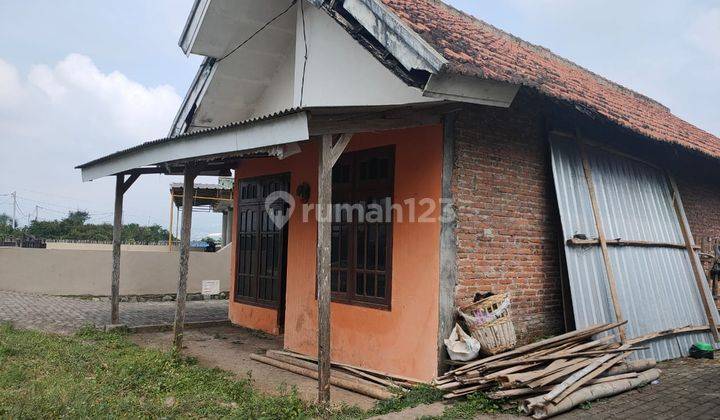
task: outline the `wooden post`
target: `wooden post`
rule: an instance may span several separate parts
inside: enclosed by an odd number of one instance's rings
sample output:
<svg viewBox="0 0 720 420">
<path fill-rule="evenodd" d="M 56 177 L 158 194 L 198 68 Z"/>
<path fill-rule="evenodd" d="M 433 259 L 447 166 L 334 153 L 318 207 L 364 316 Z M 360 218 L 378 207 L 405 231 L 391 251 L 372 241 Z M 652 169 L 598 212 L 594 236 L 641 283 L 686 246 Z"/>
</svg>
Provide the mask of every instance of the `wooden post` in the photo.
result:
<svg viewBox="0 0 720 420">
<path fill-rule="evenodd" d="M 703 307 L 706 316 L 710 327 L 710 332 L 715 342 L 720 342 L 720 337 L 710 304 L 706 291 L 707 284 L 703 270 L 699 259 L 694 250 L 695 245 L 681 199 L 677 185 L 672 176 L 668 172 L 667 176 L 671 189 L 673 205 L 677 215 L 688 254 L 696 283 Z"/>
<path fill-rule="evenodd" d="M 173 195 L 171 189 L 170 196 L 170 215 L 169 219 L 168 240 L 168 250 L 172 252 L 172 238 L 173 224 L 173 220 L 174 202 Z"/>
<path fill-rule="evenodd" d="M 182 350 L 183 331 L 185 318 L 185 306 L 187 290 L 187 282 L 191 232 L 192 212 L 194 189 L 194 182 L 196 175 L 195 169 L 191 164 L 187 164 L 184 171 L 183 204 L 182 222 L 180 243 L 179 274 L 178 286 L 176 300 L 176 309 L 174 323 L 174 338 L 173 343 L 176 353 Z"/>
<path fill-rule="evenodd" d="M 597 200 L 595 188 L 591 170 L 585 147 L 578 135 L 578 144 L 582 161 L 585 177 L 588 188 L 593 213 L 605 269 L 607 275 L 610 293 L 616 319 L 616 323 L 624 321 L 620 305 L 614 273 L 611 264 L 607 243 L 602 224 L 601 216 Z M 624 343 L 626 339 L 626 335 L 625 324 L 618 327 L 620 340 Z"/>
<path fill-rule="evenodd" d="M 111 285 L 111 324 L 119 324 L 119 296 L 120 274 L 120 267 L 122 223 L 123 200 L 124 194 L 140 175 L 136 174 L 131 175 L 129 179 L 125 181 L 125 175 L 119 173 L 116 177 L 115 202 L 113 228 L 112 264 Z"/>
<path fill-rule="evenodd" d="M 113 228 L 112 264 L 111 287 L 111 324 L 119 324 L 119 293 L 120 271 L 121 242 L 122 222 L 123 199 L 124 195 L 122 190 L 124 182 L 124 175 L 116 175 L 115 202 Z"/>
<path fill-rule="evenodd" d="M 453 204 L 452 183 L 455 155 L 455 124 L 457 117 L 457 113 L 453 112 L 444 116 L 443 123 L 443 160 L 441 180 L 442 201 L 441 208 L 440 247 L 439 251 L 440 265 L 439 288 L 439 318 L 437 344 L 438 352 L 438 374 L 442 374 L 447 367 L 448 355 L 443 342 L 450 334 L 453 327 L 455 316 L 455 305 L 454 301 L 457 275 L 456 223 Z"/>
<path fill-rule="evenodd" d="M 318 400 L 320 404 L 329 404 L 330 398 L 330 304 L 331 293 L 330 282 L 330 261 L 331 227 L 328 211 L 331 203 L 332 185 L 331 174 L 332 164 L 331 159 L 332 139 L 331 135 L 324 135 L 320 141 L 318 184 L 317 221 L 318 240 L 317 251 L 318 313 Z"/>
<path fill-rule="evenodd" d="M 333 147 L 332 136 L 328 134 L 321 137 L 319 151 L 318 186 L 318 197 L 316 210 L 317 220 L 317 259 L 318 321 L 318 402 L 323 405 L 328 405 L 330 401 L 330 370 L 331 366 L 330 335 L 330 311 L 331 289 L 330 281 L 331 237 L 331 225 L 332 167 L 337 161 L 353 135 L 345 134 L 341 135 L 336 145 Z"/>
</svg>

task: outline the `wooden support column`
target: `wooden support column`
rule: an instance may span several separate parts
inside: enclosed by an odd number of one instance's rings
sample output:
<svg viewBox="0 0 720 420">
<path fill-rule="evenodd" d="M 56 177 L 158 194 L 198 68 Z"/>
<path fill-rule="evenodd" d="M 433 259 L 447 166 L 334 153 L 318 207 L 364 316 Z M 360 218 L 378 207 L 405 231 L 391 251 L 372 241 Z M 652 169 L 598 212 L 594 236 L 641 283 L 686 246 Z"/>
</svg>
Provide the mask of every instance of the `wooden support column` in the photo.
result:
<svg viewBox="0 0 720 420">
<path fill-rule="evenodd" d="M 182 348 L 183 333 L 185 318 L 185 308 L 187 289 L 187 282 L 190 247 L 193 199 L 194 193 L 194 181 L 197 175 L 196 168 L 190 164 L 187 164 L 184 171 L 183 202 L 182 222 L 180 243 L 179 250 L 179 276 L 176 300 L 176 309 L 174 323 L 174 337 L 173 344 L 176 352 L 180 352 Z"/>
<path fill-rule="evenodd" d="M 173 221 L 174 213 L 173 215 L 174 207 L 174 200 L 173 195 L 171 190 L 170 195 L 170 215 L 169 219 L 168 240 L 168 250 L 172 252 L 172 243 Z"/>
<path fill-rule="evenodd" d="M 720 337 L 715 320 L 713 316 L 713 309 L 711 306 L 711 301 L 708 297 L 708 287 L 704 272 L 699 259 L 695 251 L 695 244 L 680 196 L 678 187 L 673 177 L 668 172 L 667 177 L 671 189 L 673 205 L 676 212 L 692 269 L 705 314 L 707 318 L 710 328 L 710 332 L 715 342 L 720 342 Z"/>
<path fill-rule="evenodd" d="M 457 112 L 452 112 L 444 116 L 443 123 L 443 157 L 441 185 L 442 191 L 440 239 L 440 247 L 439 251 L 440 261 L 439 296 L 439 318 L 437 343 L 438 353 L 438 374 L 444 373 L 448 356 L 445 348 L 444 341 L 450 335 L 455 319 L 455 291 L 457 279 L 457 264 L 456 223 L 455 212 L 453 204 L 452 181 L 455 156 L 455 122 L 457 118 Z"/>
<path fill-rule="evenodd" d="M 138 178 L 139 174 L 133 174 L 125 181 L 125 174 L 118 174 L 116 177 L 115 200 L 113 230 L 112 263 L 111 286 L 111 325 L 119 324 L 119 298 L 120 276 L 120 267 L 122 223 L 123 200 L 124 194 Z"/>
<path fill-rule="evenodd" d="M 624 321 L 620 305 L 615 278 L 611 263 L 607 242 L 604 231 L 593 179 L 591 170 L 585 146 L 578 136 L 578 144 L 587 185 L 599 241 L 605 269 L 607 276 L 611 298 L 617 323 Z M 624 343 L 626 340 L 626 333 L 625 324 L 618 327 L 620 340 Z"/>
<path fill-rule="evenodd" d="M 318 198 L 316 210 L 317 220 L 317 257 L 318 323 L 318 402 L 323 405 L 329 405 L 330 399 L 330 376 L 331 360 L 330 337 L 330 308 L 331 294 L 330 275 L 331 245 L 331 227 L 332 167 L 337 161 L 352 137 L 352 134 L 342 134 L 334 147 L 331 135 L 323 135 L 320 141 L 319 154 L 318 183 Z"/>
</svg>

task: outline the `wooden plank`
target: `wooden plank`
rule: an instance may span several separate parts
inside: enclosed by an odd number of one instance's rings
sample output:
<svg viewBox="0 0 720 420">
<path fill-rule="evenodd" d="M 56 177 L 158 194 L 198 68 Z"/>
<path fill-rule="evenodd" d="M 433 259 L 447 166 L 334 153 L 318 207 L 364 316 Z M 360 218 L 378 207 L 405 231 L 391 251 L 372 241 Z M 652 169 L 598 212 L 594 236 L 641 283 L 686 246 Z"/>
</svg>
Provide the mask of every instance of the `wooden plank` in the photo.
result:
<svg viewBox="0 0 720 420">
<path fill-rule="evenodd" d="M 637 344 L 642 343 L 656 339 L 679 334 L 692 333 L 702 332 L 706 332 L 710 331 L 710 326 L 685 326 L 687 327 L 682 327 L 648 334 L 630 339 L 626 342 L 632 344 Z"/>
<path fill-rule="evenodd" d="M 662 242 L 657 242 L 634 240 L 611 239 L 606 241 L 607 246 L 623 246 L 646 247 L 659 247 L 664 248 L 685 249 L 687 245 L 683 244 L 668 243 Z M 572 238 L 567 240 L 567 245 L 579 246 L 600 245 L 600 241 L 597 239 L 584 239 Z"/>
<path fill-rule="evenodd" d="M 194 182 L 196 175 L 195 168 L 190 165 L 186 165 L 184 174 L 183 197 L 183 205 L 181 235 L 180 243 L 179 274 L 176 302 L 176 307 L 174 323 L 174 337 L 173 342 L 175 351 L 179 353 L 182 349 L 183 334 L 185 315 L 185 306 L 187 291 L 187 282 L 190 247 Z"/>
<path fill-rule="evenodd" d="M 337 162 L 349 143 L 353 135 L 354 134 L 350 134 L 346 133 L 341 135 L 336 143 L 332 148 L 331 155 L 331 160 L 330 167 L 332 168 Z"/>
<path fill-rule="evenodd" d="M 711 305 L 706 292 L 707 283 L 705 278 L 704 271 L 697 256 L 694 251 L 694 242 L 689 225 L 680 196 L 679 190 L 673 177 L 667 172 L 667 178 L 669 182 L 671 189 L 673 205 L 680 224 L 682 234 L 685 242 L 688 255 L 693 272 L 696 284 L 708 322 L 712 336 L 715 342 L 720 342 L 720 337 L 714 317 L 713 317 Z"/>
<path fill-rule="evenodd" d="M 323 135 L 320 141 L 319 154 L 318 181 L 318 199 L 316 211 L 317 217 L 317 282 L 318 296 L 317 300 L 318 308 L 318 400 L 321 405 L 328 405 L 330 401 L 330 370 L 331 366 L 330 349 L 330 301 L 331 297 L 330 274 L 331 216 L 330 210 L 332 189 L 331 179 L 332 167 L 332 135 Z"/>
<path fill-rule="evenodd" d="M 570 389 L 571 386 L 590 374 L 593 371 L 613 357 L 611 354 L 607 354 L 596 359 L 592 360 L 592 362 L 580 370 L 574 373 L 568 378 L 553 388 L 544 398 L 547 401 L 553 401 L 566 390 Z"/>
<path fill-rule="evenodd" d="M 488 365 L 488 368 L 495 368 L 511 366 L 532 362 L 551 361 L 562 358 L 593 356 L 599 356 L 626 351 L 646 350 L 650 347 L 633 347 L 625 349 L 621 348 L 596 351 L 590 351 L 573 353 L 570 355 L 556 355 L 544 356 L 531 359 L 514 359 L 495 362 L 491 365 Z"/>
<path fill-rule="evenodd" d="M 596 227 L 600 243 L 604 266 L 606 272 L 610 293 L 615 315 L 616 321 L 620 321 L 624 320 L 619 300 L 615 278 L 611 263 L 606 239 L 603 228 L 601 216 L 596 194 L 595 187 L 585 145 L 578 139 L 578 146 L 580 153 L 585 177 L 587 185 Z M 625 326 L 620 326 L 619 333 L 621 342 L 625 342 L 626 336 Z"/>
<path fill-rule="evenodd" d="M 561 370 L 548 375 L 542 378 L 527 383 L 528 387 L 534 388 L 544 386 L 573 373 L 578 370 L 592 363 L 593 359 L 587 358 L 581 358 L 579 359 L 574 359 L 577 361 L 575 363 L 568 366 Z"/>
<path fill-rule="evenodd" d="M 554 403 L 558 403 L 581 387 L 597 377 L 628 356 L 632 352 L 627 352 L 622 354 L 621 354 L 604 361 L 600 366 L 597 366 L 588 373 L 584 375 L 579 375 L 581 377 L 553 398 L 552 399 Z M 589 368 L 593 365 L 590 365 L 586 368 Z M 603 360 L 601 358 L 597 360 Z"/>
</svg>

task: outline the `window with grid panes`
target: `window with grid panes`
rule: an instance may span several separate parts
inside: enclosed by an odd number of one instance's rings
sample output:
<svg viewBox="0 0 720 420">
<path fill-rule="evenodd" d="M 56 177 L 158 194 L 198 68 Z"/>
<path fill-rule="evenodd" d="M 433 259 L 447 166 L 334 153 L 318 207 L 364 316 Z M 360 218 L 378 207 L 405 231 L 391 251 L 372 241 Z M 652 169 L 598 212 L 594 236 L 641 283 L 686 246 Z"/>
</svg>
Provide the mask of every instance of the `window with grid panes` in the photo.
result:
<svg viewBox="0 0 720 420">
<path fill-rule="evenodd" d="M 390 207 L 393 195 L 394 175 L 394 147 L 384 147 L 343 154 L 333 168 L 333 214 L 331 252 L 331 283 L 332 297 L 334 301 L 387 308 L 391 305 L 391 286 L 392 222 Z"/>
</svg>

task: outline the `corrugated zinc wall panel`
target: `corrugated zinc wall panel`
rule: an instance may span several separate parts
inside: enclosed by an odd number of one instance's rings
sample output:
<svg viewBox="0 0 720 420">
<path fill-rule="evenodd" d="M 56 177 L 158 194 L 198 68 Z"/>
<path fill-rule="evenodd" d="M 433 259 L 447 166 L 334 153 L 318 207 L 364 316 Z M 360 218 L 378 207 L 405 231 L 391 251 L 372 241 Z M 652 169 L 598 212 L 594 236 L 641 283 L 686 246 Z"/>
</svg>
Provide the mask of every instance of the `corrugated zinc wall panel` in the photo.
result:
<svg viewBox="0 0 720 420">
<path fill-rule="evenodd" d="M 623 315 L 628 321 L 627 338 L 689 325 L 707 325 L 700 294 L 696 286 L 687 251 L 680 249 L 653 247 L 610 246 L 609 253 Z M 593 177 L 603 229 L 608 240 L 615 239 L 682 244 L 683 240 L 678 219 L 672 205 L 672 197 L 665 174 L 647 165 L 603 151 L 588 149 L 588 158 Z M 598 236 L 580 154 L 575 141 L 558 136 L 551 136 L 553 171 L 564 239 L 570 239 L 580 233 L 593 240 Z M 565 244 L 565 250 L 576 325 L 580 328 L 599 323 L 616 321 L 600 247 L 596 245 L 580 247 Z M 647 351 L 637 352 L 636 357 L 654 357 L 660 361 L 686 355 L 690 346 L 697 341 L 711 342 L 710 333 L 681 335 L 653 341 Z"/>
</svg>

